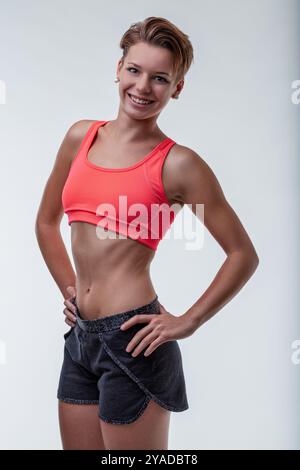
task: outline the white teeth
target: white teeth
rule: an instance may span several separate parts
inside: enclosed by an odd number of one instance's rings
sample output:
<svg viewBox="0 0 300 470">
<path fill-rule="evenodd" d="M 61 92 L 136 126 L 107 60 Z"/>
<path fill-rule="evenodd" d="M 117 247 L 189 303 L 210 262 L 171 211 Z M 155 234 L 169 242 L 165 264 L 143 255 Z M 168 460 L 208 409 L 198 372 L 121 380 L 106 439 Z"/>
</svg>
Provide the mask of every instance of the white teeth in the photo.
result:
<svg viewBox="0 0 300 470">
<path fill-rule="evenodd" d="M 141 100 L 132 96 L 131 94 L 130 97 L 132 100 L 132 101 L 136 102 L 140 104 L 150 104 L 151 102 L 152 101 L 147 101 Z"/>
</svg>

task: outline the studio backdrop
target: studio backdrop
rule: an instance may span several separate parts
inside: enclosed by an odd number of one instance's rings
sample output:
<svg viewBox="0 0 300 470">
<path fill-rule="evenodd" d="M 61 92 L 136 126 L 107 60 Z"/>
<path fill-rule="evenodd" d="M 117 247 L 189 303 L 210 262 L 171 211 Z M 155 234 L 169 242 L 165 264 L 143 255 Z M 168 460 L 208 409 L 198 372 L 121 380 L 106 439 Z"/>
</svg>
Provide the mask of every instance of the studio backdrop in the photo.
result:
<svg viewBox="0 0 300 470">
<path fill-rule="evenodd" d="M 153 15 L 167 18 L 188 34 L 194 48 L 194 61 L 185 78 L 184 88 L 178 100 L 171 100 L 157 120 L 162 131 L 179 143 L 195 150 L 214 171 L 228 201 L 236 212 L 252 240 L 260 260 L 257 271 L 236 297 L 191 336 L 180 341 L 190 408 L 183 413 L 173 413 L 169 439 L 169 449 L 300 449 L 300 359 L 299 282 L 299 128 L 300 99 L 299 1 L 293 0 L 209 0 L 133 2 L 90 0 L 55 0 L 50 2 L 1 0 L 0 67 L 1 234 L 0 415 L 0 449 L 60 449 L 56 391 L 63 350 L 63 335 L 68 329 L 64 321 L 62 295 L 50 275 L 39 250 L 34 227 L 41 196 L 65 132 L 75 122 L 82 119 L 115 120 L 119 104 L 118 85 L 114 82 L 117 63 L 121 55 L 119 40 L 131 23 Z M 180 238 L 174 237 L 179 218 L 161 244 L 151 268 L 152 280 L 161 302 L 168 311 L 181 316 L 208 287 L 225 258 L 225 253 L 198 219 Z M 61 225 L 61 233 L 71 258 L 70 228 L 64 215 Z"/>
</svg>

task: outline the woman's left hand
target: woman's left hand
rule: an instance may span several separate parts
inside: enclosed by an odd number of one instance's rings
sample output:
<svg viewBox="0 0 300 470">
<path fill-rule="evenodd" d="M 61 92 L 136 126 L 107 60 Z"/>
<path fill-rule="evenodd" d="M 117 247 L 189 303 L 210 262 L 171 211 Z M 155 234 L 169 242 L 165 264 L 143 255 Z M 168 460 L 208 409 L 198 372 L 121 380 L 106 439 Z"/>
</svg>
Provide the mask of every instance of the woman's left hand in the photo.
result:
<svg viewBox="0 0 300 470">
<path fill-rule="evenodd" d="M 133 350 L 132 355 L 134 358 L 148 346 L 143 356 L 148 356 L 158 347 L 162 344 L 168 341 L 185 338 L 191 335 L 195 330 L 194 326 L 183 316 L 175 316 L 170 313 L 159 302 L 160 308 L 160 313 L 151 315 L 152 314 L 138 314 L 123 323 L 120 328 L 121 330 L 125 330 L 139 323 L 148 323 L 148 325 L 138 331 L 128 344 L 126 348 L 127 353 Z"/>
</svg>

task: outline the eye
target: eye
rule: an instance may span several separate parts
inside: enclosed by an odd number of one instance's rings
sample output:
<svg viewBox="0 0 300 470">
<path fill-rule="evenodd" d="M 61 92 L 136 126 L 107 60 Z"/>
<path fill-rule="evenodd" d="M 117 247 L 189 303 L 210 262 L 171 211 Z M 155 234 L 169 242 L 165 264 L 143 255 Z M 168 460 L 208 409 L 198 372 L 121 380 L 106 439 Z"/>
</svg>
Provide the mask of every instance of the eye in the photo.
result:
<svg viewBox="0 0 300 470">
<path fill-rule="evenodd" d="M 159 80 L 159 82 L 162 81 L 166 82 L 167 84 L 168 82 L 165 78 L 160 76 L 155 76 L 160 79 L 162 80 Z M 138 70 L 134 67 L 128 67 L 127 70 L 129 71 L 133 70 L 137 71 Z"/>
<path fill-rule="evenodd" d="M 127 69 L 128 71 L 133 70 L 138 70 L 133 67 L 128 67 Z"/>
<path fill-rule="evenodd" d="M 158 81 L 162 81 L 161 80 L 167 83 L 167 81 L 164 77 L 158 76 L 156 77 L 162 79 Z"/>
</svg>

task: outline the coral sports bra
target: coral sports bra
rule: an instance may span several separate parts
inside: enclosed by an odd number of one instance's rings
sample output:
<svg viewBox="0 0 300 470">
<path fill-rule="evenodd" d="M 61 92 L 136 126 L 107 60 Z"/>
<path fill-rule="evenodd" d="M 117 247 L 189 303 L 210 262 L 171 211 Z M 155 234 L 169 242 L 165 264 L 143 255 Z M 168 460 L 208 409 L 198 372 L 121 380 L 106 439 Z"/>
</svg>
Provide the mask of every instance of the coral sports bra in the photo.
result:
<svg viewBox="0 0 300 470">
<path fill-rule="evenodd" d="M 81 143 L 79 149 L 72 162 L 69 173 L 62 192 L 62 202 L 64 210 L 68 217 L 68 225 L 77 220 L 100 226 L 106 231 L 120 234 L 142 243 L 155 250 L 176 217 L 176 210 L 170 205 L 162 183 L 162 167 L 169 150 L 176 142 L 168 137 L 161 142 L 147 155 L 141 160 L 127 168 L 106 168 L 97 165 L 88 160 L 88 153 L 99 128 L 111 121 L 96 121 L 90 127 Z M 106 234 L 107 238 L 112 238 L 110 234 Z"/>
</svg>

